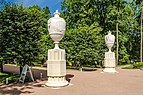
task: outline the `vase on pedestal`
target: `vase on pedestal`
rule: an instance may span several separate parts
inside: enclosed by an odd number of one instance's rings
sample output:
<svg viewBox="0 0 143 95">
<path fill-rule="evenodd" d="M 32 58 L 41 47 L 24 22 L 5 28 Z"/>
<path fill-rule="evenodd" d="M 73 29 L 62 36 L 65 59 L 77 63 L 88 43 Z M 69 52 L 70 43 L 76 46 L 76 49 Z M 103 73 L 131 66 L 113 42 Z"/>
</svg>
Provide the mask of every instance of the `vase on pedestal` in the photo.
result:
<svg viewBox="0 0 143 95">
<path fill-rule="evenodd" d="M 50 36 L 54 42 L 55 46 L 54 49 L 49 49 L 48 52 L 47 69 L 48 82 L 47 80 L 46 85 L 46 86 L 55 87 L 67 86 L 68 85 L 68 81 L 66 79 L 66 66 L 65 51 L 64 49 L 60 49 L 58 45 L 59 44 L 59 40 L 60 42 L 64 36 L 66 27 L 66 23 L 64 19 L 59 16 L 60 14 L 57 9 L 55 13 L 54 12 L 54 17 L 50 18 L 48 21 L 48 29 Z"/>
<path fill-rule="evenodd" d="M 117 71 L 115 69 L 116 65 L 115 60 L 115 53 L 111 51 L 112 48 L 114 44 L 115 40 L 115 36 L 111 34 L 110 30 L 108 34 L 108 35 L 105 36 L 105 42 L 109 50 L 108 52 L 105 52 L 104 65 L 105 69 L 104 67 L 103 72 L 116 73 Z"/>
</svg>

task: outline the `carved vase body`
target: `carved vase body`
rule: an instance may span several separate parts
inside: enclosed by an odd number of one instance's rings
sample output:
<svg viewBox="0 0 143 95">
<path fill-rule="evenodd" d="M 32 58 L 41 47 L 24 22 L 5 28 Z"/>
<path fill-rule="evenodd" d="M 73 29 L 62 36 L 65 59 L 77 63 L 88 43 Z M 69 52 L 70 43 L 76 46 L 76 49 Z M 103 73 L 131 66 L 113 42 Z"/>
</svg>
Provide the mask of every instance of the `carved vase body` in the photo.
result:
<svg viewBox="0 0 143 95">
<path fill-rule="evenodd" d="M 110 33 L 107 33 L 109 34 L 105 36 L 105 42 L 109 50 L 110 53 L 111 51 L 111 50 L 114 44 L 115 40 L 115 36 Z"/>
<path fill-rule="evenodd" d="M 59 14 L 57 13 L 55 13 L 54 17 L 50 18 L 48 21 L 48 29 L 50 36 L 54 42 L 59 42 L 64 36 L 66 27 L 66 23 L 64 19 L 59 17 Z"/>
</svg>

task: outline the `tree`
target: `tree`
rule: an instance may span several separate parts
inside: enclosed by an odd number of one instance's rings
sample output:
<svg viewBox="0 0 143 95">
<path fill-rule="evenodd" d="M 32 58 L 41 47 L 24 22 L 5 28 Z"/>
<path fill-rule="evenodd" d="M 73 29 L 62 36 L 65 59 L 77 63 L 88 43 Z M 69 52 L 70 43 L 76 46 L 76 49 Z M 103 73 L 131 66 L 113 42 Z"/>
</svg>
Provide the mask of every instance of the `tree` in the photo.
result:
<svg viewBox="0 0 143 95">
<path fill-rule="evenodd" d="M 100 65 L 102 65 L 102 61 L 104 57 L 103 56 L 105 55 L 103 55 L 105 51 L 105 46 L 103 46 L 104 40 L 101 34 L 100 35 L 100 31 L 103 29 L 99 27 L 97 23 L 95 23 L 90 26 L 78 27 L 78 29 L 71 29 L 67 31 L 66 32 L 65 36 L 62 42 L 61 41 L 60 47 L 64 48 L 66 51 L 67 57 L 67 61 L 69 64 L 75 62 L 73 63 L 77 63 L 73 65 L 84 66 L 92 66 L 96 67 Z"/>
<path fill-rule="evenodd" d="M 2 60 L 7 62 L 20 64 L 21 69 L 25 64 L 32 64 L 35 62 L 41 62 L 39 61 L 45 59 L 46 55 L 41 58 L 39 58 L 40 54 L 44 53 L 45 55 L 45 51 L 43 51 L 44 46 L 43 48 L 42 46 L 47 44 L 43 44 L 43 41 L 45 41 L 45 38 L 43 39 L 42 40 L 43 36 L 47 35 L 46 28 L 47 28 L 45 24 L 46 24 L 47 18 L 49 15 L 50 14 L 45 14 L 45 12 L 43 12 L 39 6 L 34 6 L 27 8 L 17 4 L 14 4 L 10 5 L 6 5 L 4 9 L 1 12 L 1 17 L 0 19 L 2 23 L 1 22 L 0 29 L 0 42 L 1 46 L 0 49 Z"/>
<path fill-rule="evenodd" d="M 93 24 L 95 22 L 99 24 L 99 25 L 102 29 L 102 31 L 100 31 L 101 36 L 104 37 L 110 29 L 113 32 L 114 36 L 116 32 L 116 28 L 117 18 L 118 18 L 119 27 L 119 45 L 120 43 L 119 50 L 119 63 L 122 64 L 129 63 L 129 59 L 128 48 L 126 48 L 126 44 L 129 39 L 127 39 L 127 33 L 126 28 L 127 30 L 126 23 L 127 25 L 126 20 L 127 19 L 123 19 L 127 17 L 127 15 L 125 15 L 125 11 L 127 13 L 125 9 L 127 2 L 124 0 L 88 0 L 68 0 L 64 0 L 62 4 L 63 13 L 62 16 L 66 19 L 67 23 L 67 27 L 70 29 L 72 29 L 77 28 L 82 26 L 83 27 L 87 25 L 89 26 Z M 118 43 L 114 43 L 117 45 Z M 117 34 L 116 39 L 118 36 Z"/>
<path fill-rule="evenodd" d="M 62 8 L 63 12 L 62 15 L 65 19 L 67 23 L 67 29 L 76 28 L 88 25 L 90 26 L 91 25 L 96 21 L 97 21 L 96 18 L 96 8 L 94 6 L 96 0 L 64 0 L 62 3 Z"/>
<path fill-rule="evenodd" d="M 136 33 L 134 38 L 135 38 L 134 46 L 135 46 L 136 51 L 134 52 L 135 54 L 136 61 L 139 61 L 139 58 L 141 62 L 142 60 L 142 16 L 141 18 L 142 14 L 141 16 L 142 12 L 142 8 L 143 2 L 142 0 L 134 0 L 130 3 L 132 4 L 132 8 L 134 9 L 135 15 L 134 14 L 135 19 L 137 22 L 137 28 L 135 29 Z M 140 42 L 140 45 L 137 43 Z"/>
</svg>

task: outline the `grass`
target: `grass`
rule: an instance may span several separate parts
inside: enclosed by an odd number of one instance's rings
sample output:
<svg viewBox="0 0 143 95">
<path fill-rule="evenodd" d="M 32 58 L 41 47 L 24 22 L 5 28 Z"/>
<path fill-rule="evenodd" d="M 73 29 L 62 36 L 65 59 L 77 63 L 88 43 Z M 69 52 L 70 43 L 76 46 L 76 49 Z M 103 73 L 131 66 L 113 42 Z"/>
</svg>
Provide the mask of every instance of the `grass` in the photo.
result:
<svg viewBox="0 0 143 95">
<path fill-rule="evenodd" d="M 133 64 L 121 65 L 119 66 L 123 69 L 139 69 L 143 68 L 143 62 L 137 62 Z"/>
<path fill-rule="evenodd" d="M 132 66 L 135 66 L 133 67 L 139 69 L 143 68 L 143 62 L 138 62 Z"/>
<path fill-rule="evenodd" d="M 6 78 L 8 78 L 8 82 L 11 83 L 17 81 L 19 79 L 19 75 L 18 74 L 6 73 L 7 72 L 3 73 L 0 72 L 0 83 L 6 83 Z"/>
<path fill-rule="evenodd" d="M 128 64 L 126 65 L 122 65 L 118 66 L 121 67 L 123 69 L 134 69 L 134 66 L 132 64 Z"/>
</svg>

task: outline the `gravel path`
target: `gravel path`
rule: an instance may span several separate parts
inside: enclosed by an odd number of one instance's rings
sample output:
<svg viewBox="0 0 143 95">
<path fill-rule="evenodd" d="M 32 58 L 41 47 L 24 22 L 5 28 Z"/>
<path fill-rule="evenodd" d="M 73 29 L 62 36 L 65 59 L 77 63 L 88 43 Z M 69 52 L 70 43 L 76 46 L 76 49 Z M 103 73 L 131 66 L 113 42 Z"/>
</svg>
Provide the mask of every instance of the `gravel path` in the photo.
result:
<svg viewBox="0 0 143 95">
<path fill-rule="evenodd" d="M 75 70 L 67 70 L 67 75 L 69 82 L 70 80 L 70 85 L 65 87 L 53 89 L 48 87 L 45 87 L 44 84 L 45 84 L 47 80 L 42 80 L 44 81 L 38 80 L 37 81 L 32 83 L 18 84 L 1 85 L 0 88 L 0 95 L 143 95 L 143 70 L 135 69 L 122 69 L 118 68 L 119 73 L 112 74 L 110 73 L 101 73 L 102 69 L 98 69 L 97 71 L 87 71 L 82 72 Z"/>
</svg>

